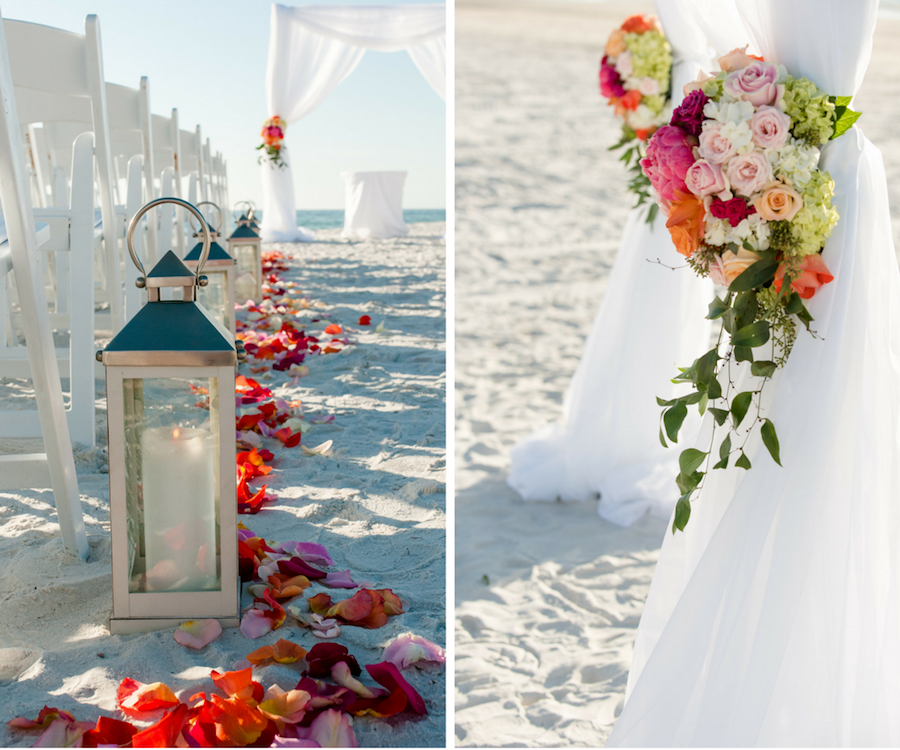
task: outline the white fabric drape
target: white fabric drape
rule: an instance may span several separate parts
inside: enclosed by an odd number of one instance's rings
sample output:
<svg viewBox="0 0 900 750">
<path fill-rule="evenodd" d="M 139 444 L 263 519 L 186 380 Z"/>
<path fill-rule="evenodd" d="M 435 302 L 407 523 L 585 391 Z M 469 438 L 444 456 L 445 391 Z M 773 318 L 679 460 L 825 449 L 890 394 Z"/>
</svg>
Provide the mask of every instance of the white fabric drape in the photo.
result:
<svg viewBox="0 0 900 750">
<path fill-rule="evenodd" d="M 565 423 L 548 425 L 513 447 L 508 484 L 527 500 L 590 500 L 600 494 L 598 510 L 603 518 L 626 527 L 648 512 L 667 519 L 678 497 L 675 481 L 678 450 L 664 449 L 657 438 L 660 412 L 655 397 L 671 398 L 685 391 L 670 383 L 678 363 L 685 366 L 709 348 L 711 325 L 705 318 L 714 287 L 685 268 L 674 273 L 654 262 L 659 259 L 668 266 L 683 265 L 660 214 L 651 226 L 646 223 L 646 207 L 630 213 L 613 269 L 578 367 L 565 399 Z M 686 0 L 658 0 L 656 4 L 662 25 L 674 51 L 672 106 L 681 103 L 684 84 L 695 78 L 701 68 L 708 70 L 714 62 L 705 38 L 685 9 Z M 689 444 L 699 427 L 699 419 L 684 424 L 682 442 Z"/>
<path fill-rule="evenodd" d="M 839 222 L 822 255 L 835 278 L 808 303 L 817 339 L 802 332 L 764 408 L 778 429 L 784 468 L 776 467 L 758 441 L 748 454 L 754 469 L 716 472 L 695 505 L 685 533 L 666 536 L 639 629 L 625 707 L 609 740 L 608 746 L 844 746 L 896 746 L 900 741 L 900 590 L 900 505 L 900 279 L 892 238 L 883 158 L 858 127 L 824 147 L 821 166 L 833 176 Z M 810 77 L 829 94 L 854 95 L 869 63 L 878 0 L 738 0 L 735 6 L 747 28 L 745 35 L 769 60 L 785 63 L 793 75 Z"/>
<path fill-rule="evenodd" d="M 345 221 L 341 236 L 348 239 L 360 240 L 369 239 L 382 239 L 408 236 L 409 229 L 403 218 L 402 199 L 403 189 L 407 172 L 400 171 L 382 171 L 380 172 L 345 172 L 340 174 L 345 183 Z"/>
<path fill-rule="evenodd" d="M 384 52 L 408 50 L 415 64 L 429 83 L 442 98 L 446 71 L 445 35 L 446 34 L 445 5 L 355 6 L 311 6 L 289 7 L 272 5 L 269 52 L 266 81 L 267 103 L 270 116 L 278 115 L 289 125 L 302 119 L 322 103 L 335 88 L 353 72 L 367 49 Z M 264 201 L 261 227 L 263 241 L 298 241 L 310 234 L 296 226 L 294 195 L 291 168 L 277 169 L 264 161 L 261 172 Z"/>
</svg>

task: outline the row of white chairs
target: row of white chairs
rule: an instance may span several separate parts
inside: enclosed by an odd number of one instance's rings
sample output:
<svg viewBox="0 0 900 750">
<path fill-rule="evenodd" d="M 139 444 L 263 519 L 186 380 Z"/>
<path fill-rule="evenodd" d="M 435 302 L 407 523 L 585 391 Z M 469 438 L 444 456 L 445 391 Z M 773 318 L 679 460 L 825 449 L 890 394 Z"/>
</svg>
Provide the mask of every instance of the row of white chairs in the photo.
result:
<svg viewBox="0 0 900 750">
<path fill-rule="evenodd" d="M 68 332 L 68 344 L 56 348 L 58 367 L 69 382 L 68 421 L 72 440 L 86 446 L 95 446 L 95 377 L 99 369 L 92 356 L 94 337 L 114 335 L 145 303 L 147 293 L 135 286 L 124 245 L 125 226 L 144 203 L 164 195 L 186 198 L 193 203 L 208 200 L 228 206 L 226 165 L 220 154 L 212 153 L 208 137 L 204 142 L 199 124 L 194 131 L 181 129 L 175 108 L 169 117 L 152 114 L 148 78 L 142 78 L 138 89 L 105 82 L 99 20 L 93 15 L 86 17 L 84 35 L 37 24 L 9 20 L 5 22 L 6 43 L 26 163 L 30 173 L 30 191 L 37 218 L 50 224 L 51 236 L 45 273 L 53 329 L 61 336 Z M 31 368 L 23 338 L 22 316 L 13 288 L 0 289 L 0 377 L 29 377 Z M 187 249 L 186 228 L 181 210 L 153 210 L 136 236 L 136 248 L 150 266 L 171 248 L 183 256 Z M 0 412 L 0 437 L 40 437 L 40 424 L 34 411 Z"/>
<path fill-rule="evenodd" d="M 0 378 L 32 378 L 37 411 L 0 411 L 0 438 L 43 438 L 45 453 L 0 455 L 0 490 L 52 487 L 65 547 L 71 553 L 85 557 L 88 552 L 74 467 L 73 443 L 95 446 L 95 339 L 115 335 L 146 301 L 145 292 L 135 285 L 135 274 L 128 265 L 124 228 L 143 204 L 159 196 L 185 197 L 191 202 L 211 201 L 229 207 L 226 161 L 202 137 L 201 129 L 181 130 L 176 109 L 168 117 L 152 114 L 148 78 L 135 89 L 105 82 L 99 19 L 88 15 L 83 35 L 32 23 L 0 19 L 0 93 L 5 107 L 0 117 L 0 202 L 4 221 L 0 227 Z M 184 216 L 169 209 L 149 212 L 134 242 L 147 268 L 170 249 L 185 255 L 189 241 Z M 61 378 L 69 379 L 69 405 L 65 406 Z"/>
</svg>

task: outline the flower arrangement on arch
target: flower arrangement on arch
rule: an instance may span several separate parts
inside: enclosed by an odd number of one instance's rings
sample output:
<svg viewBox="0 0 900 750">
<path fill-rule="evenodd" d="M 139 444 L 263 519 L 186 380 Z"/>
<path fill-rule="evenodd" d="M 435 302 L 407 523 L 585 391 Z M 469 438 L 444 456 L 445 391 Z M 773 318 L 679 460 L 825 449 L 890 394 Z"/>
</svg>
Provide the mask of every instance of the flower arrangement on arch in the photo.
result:
<svg viewBox="0 0 900 750">
<path fill-rule="evenodd" d="M 275 166 L 283 169 L 286 165 L 282 158 L 282 151 L 286 148 L 283 144 L 284 135 L 286 128 L 286 124 L 283 119 L 276 115 L 265 121 L 261 131 L 261 135 L 263 139 L 263 143 L 258 146 L 256 150 L 265 150 L 263 154 L 259 157 L 258 162 L 261 163 L 266 160 Z"/>
<path fill-rule="evenodd" d="M 637 196 L 637 206 L 651 199 L 650 185 L 640 167 L 640 160 L 645 154 L 646 142 L 656 130 L 667 122 L 671 91 L 672 51 L 656 15 L 637 14 L 630 17 L 609 36 L 600 66 L 599 77 L 600 91 L 622 122 L 622 138 L 610 150 L 624 149 L 621 158 L 630 172 L 629 190 Z M 652 221 L 657 211 L 656 205 L 652 203 L 647 221 Z"/>
<path fill-rule="evenodd" d="M 809 331 L 812 318 L 803 303 L 833 279 L 820 254 L 839 217 L 832 203 L 835 185 L 829 173 L 818 167 L 823 145 L 847 132 L 861 114 L 849 109 L 850 98 L 829 96 L 808 79 L 791 76 L 784 67 L 747 54 L 746 47 L 719 58 L 720 72 L 687 84 L 683 103 L 674 110 L 669 124 L 658 129 L 649 141 L 641 166 L 665 215 L 675 247 L 696 273 L 727 289 L 710 303 L 708 319 L 723 321 L 716 346 L 680 372 L 675 381 L 693 384 L 695 390 L 686 396 L 658 403 L 664 408 L 659 440 L 675 442 L 689 406 L 696 405 L 702 415 L 708 408 L 715 422 L 708 452 L 689 447 L 680 454 L 679 493 L 672 530 L 683 530 L 690 516 L 692 495 L 701 491 L 704 478 L 711 469 L 726 469 L 730 461 L 746 471 L 752 467 L 744 449 L 756 425 L 771 457 L 781 465 L 780 450 L 775 427 L 761 412 L 761 394 L 766 383 L 787 360 L 801 324 Z M 760 385 L 738 393 L 731 366 L 743 362 Z M 721 346 L 725 332 L 729 335 L 728 347 Z"/>
</svg>

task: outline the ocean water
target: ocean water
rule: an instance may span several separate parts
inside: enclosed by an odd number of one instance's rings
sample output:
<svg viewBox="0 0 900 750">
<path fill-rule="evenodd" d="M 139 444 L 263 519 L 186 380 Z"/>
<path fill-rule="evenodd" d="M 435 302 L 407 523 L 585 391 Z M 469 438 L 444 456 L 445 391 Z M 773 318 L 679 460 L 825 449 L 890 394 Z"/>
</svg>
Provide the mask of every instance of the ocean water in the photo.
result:
<svg viewBox="0 0 900 750">
<path fill-rule="evenodd" d="M 298 210 L 296 214 L 298 225 L 311 230 L 342 228 L 344 224 L 344 210 Z M 440 222 L 446 221 L 446 209 L 405 209 L 403 213 L 405 222 L 409 224 L 413 223 Z M 263 211 L 259 211 L 255 213 L 257 219 L 261 220 Z"/>
</svg>

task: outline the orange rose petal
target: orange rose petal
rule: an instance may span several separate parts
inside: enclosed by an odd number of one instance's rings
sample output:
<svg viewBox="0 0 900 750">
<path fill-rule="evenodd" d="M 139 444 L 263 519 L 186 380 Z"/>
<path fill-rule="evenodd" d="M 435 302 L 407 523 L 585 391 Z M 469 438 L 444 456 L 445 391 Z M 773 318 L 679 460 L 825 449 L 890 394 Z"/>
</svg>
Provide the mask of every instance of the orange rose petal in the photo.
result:
<svg viewBox="0 0 900 750">
<path fill-rule="evenodd" d="M 276 644 L 262 647 L 250 653 L 246 658 L 253 664 L 259 666 L 273 662 L 284 664 L 294 663 L 306 656 L 307 650 L 295 643 L 285 639 L 280 639 Z"/>
<path fill-rule="evenodd" d="M 234 697 L 248 703 L 255 701 L 254 693 L 258 684 L 252 680 L 252 666 L 242 670 L 225 672 L 220 674 L 214 670 L 211 674 L 212 679 L 217 688 L 230 697 Z"/>
<path fill-rule="evenodd" d="M 266 693 L 264 700 L 259 704 L 258 709 L 262 715 L 281 724 L 295 724 L 303 720 L 311 697 L 307 691 L 293 689 L 285 692 L 275 684 Z"/>
<path fill-rule="evenodd" d="M 220 696 L 213 694 L 210 699 L 212 706 L 211 715 L 215 724 L 215 731 L 217 739 L 231 747 L 244 747 L 256 741 L 268 724 L 268 719 L 255 709 L 236 697 L 232 697 L 226 700 Z"/>
<path fill-rule="evenodd" d="M 179 704 L 178 700 L 172 690 L 167 686 L 160 682 L 144 684 L 129 678 L 124 678 L 117 689 L 117 703 L 120 709 L 127 714 L 133 715 L 146 712 L 170 708 Z"/>
<path fill-rule="evenodd" d="M 342 333 L 342 327 L 337 324 L 329 324 L 325 329 L 325 333 L 330 335 L 334 335 Z"/>
</svg>

